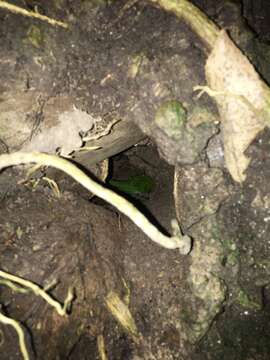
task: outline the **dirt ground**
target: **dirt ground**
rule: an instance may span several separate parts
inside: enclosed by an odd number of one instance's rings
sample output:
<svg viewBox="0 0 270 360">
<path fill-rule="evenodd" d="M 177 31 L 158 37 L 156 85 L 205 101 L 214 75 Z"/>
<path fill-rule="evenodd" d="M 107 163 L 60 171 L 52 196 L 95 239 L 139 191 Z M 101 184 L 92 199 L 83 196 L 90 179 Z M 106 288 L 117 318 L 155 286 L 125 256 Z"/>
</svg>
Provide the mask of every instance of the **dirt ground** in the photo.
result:
<svg viewBox="0 0 270 360">
<path fill-rule="evenodd" d="M 118 115 L 122 122 L 132 121 L 140 129 L 129 148 L 110 158 L 106 184 L 111 188 L 110 179 L 126 181 L 133 176 L 148 176 L 154 184 L 150 191 L 119 192 L 137 206 L 164 233 L 171 234 L 171 220 L 176 217 L 185 233 L 193 238 L 191 253 L 185 256 L 174 250 L 167 250 L 154 243 L 128 219 L 112 206 L 91 195 L 78 184 L 56 171 L 48 174 L 59 186 L 60 195 L 38 174 L 29 179 L 23 167 L 3 170 L 0 174 L 0 269 L 32 281 L 48 290 L 52 297 L 64 303 L 69 287 L 74 288 L 75 296 L 68 316 L 62 317 L 41 298 L 31 293 L 20 293 L 1 283 L 0 311 L 22 323 L 31 358 L 43 359 L 176 360 L 268 360 L 270 352 L 269 325 L 270 290 L 269 285 L 270 263 L 269 221 L 270 217 L 269 184 L 269 130 L 262 131 L 246 151 L 251 160 L 244 183 L 240 185 L 233 181 L 225 166 L 216 106 L 210 98 L 195 99 L 192 86 L 204 83 L 205 50 L 197 37 L 172 15 L 143 2 L 121 12 L 123 3 L 97 4 L 85 1 L 77 2 L 54 1 L 49 10 L 43 2 L 23 1 L 30 10 L 35 6 L 55 18 L 68 19 L 73 27 L 69 33 L 33 23 L 24 18 L 17 24 L 15 14 L 0 13 L 2 21 L 0 43 L 2 56 L 0 80 L 2 120 L 18 118 L 9 129 L 3 127 L 0 145 L 1 153 L 17 150 L 30 143 L 39 132 L 56 125 L 46 124 L 58 103 L 71 105 L 94 116 L 103 116 L 109 121 Z M 238 7 L 232 2 L 199 1 L 195 0 L 215 21 L 231 30 L 236 42 L 242 47 L 263 74 L 265 79 L 269 78 L 268 60 L 259 55 L 267 50 L 258 44 L 257 39 L 244 32 Z M 154 115 L 161 104 L 180 99 L 194 121 L 191 137 L 175 138 Z M 22 359 L 14 328 L 0 324 L 0 359 Z M 127 330 L 108 306 L 108 297 L 115 293 L 123 303 L 122 310 L 129 309 L 136 328 L 135 333 Z M 78 158 L 92 175 L 100 175 L 88 166 L 91 153 Z M 24 115 L 23 122 L 11 112 L 15 100 L 19 116 Z M 13 137 L 5 136 L 15 129 L 19 129 Z M 104 342 L 106 356 L 102 353 L 101 338 Z"/>
<path fill-rule="evenodd" d="M 159 350 L 158 358 L 170 358 L 172 353 L 178 354 L 180 339 L 177 329 L 181 298 L 178 285 L 184 283 L 184 274 L 188 259 L 174 251 L 167 251 L 151 242 L 135 225 L 113 209 L 95 198 L 90 203 L 85 197 L 85 193 L 80 194 L 72 188 L 65 190 L 59 199 L 46 187 L 38 186 L 35 191 L 22 186 L 15 189 L 10 185 L 8 174 L 2 174 L 2 179 L 7 177 L 7 183 L 0 186 L 6 190 L 6 195 L 1 202 L 2 257 L 1 266 L 13 274 L 18 267 L 22 276 L 45 286 L 56 278 L 60 281 L 53 293 L 56 298 L 63 299 L 70 284 L 76 284 L 76 298 L 72 312 L 68 320 L 58 319 L 51 309 L 34 296 L 16 295 L 9 292 L 1 293 L 1 302 L 7 311 L 25 324 L 32 333 L 38 358 L 55 358 L 57 352 L 61 358 L 98 358 L 95 337 L 101 334 L 105 336 L 106 350 L 110 359 L 133 359 L 136 353 L 144 350 L 134 348 L 134 344 L 118 325 L 106 308 L 104 301 L 105 294 L 113 289 L 124 295 L 126 290 L 124 284 L 130 289 L 130 308 L 146 343 Z M 160 159 L 155 148 L 150 145 L 135 148 L 113 160 L 115 177 L 124 179 L 127 174 L 147 174 L 154 179 L 155 187 L 152 193 L 140 203 L 163 228 L 170 232 L 170 220 L 175 216 L 173 202 L 173 168 Z M 12 330 L 4 329 L 7 360 L 14 352 L 14 338 Z M 10 176 L 15 177 L 12 169 Z M 59 184 L 60 190 L 65 185 Z M 64 328 L 60 333 L 59 326 Z"/>
<path fill-rule="evenodd" d="M 194 217 L 183 222 L 196 241 L 191 256 L 182 256 L 176 251 L 169 251 L 154 244 L 129 220 L 95 197 L 89 202 L 84 191 L 80 194 L 77 186 L 64 180 L 58 184 L 63 195 L 58 199 L 48 186 L 38 186 L 35 190 L 25 185 L 13 186 L 22 178 L 13 169 L 1 174 L 3 197 L 1 201 L 1 267 L 12 273 L 18 273 L 23 277 L 45 286 L 57 279 L 60 283 L 50 292 L 62 302 L 71 283 L 77 290 L 71 313 L 67 319 L 63 319 L 41 300 L 33 295 L 17 294 L 4 288 L 1 292 L 1 303 L 6 312 L 22 322 L 31 336 L 31 343 L 38 358 L 99 359 L 96 343 L 97 336 L 103 333 L 108 359 L 128 359 L 147 358 L 149 351 L 154 359 L 248 359 L 268 359 L 269 350 L 269 328 L 268 259 L 269 245 L 267 226 L 268 208 L 262 209 L 260 201 L 266 202 L 269 193 L 264 154 L 268 152 L 269 133 L 265 133 L 250 149 L 256 160 L 252 162 L 245 187 L 233 189 L 227 175 L 220 181 L 214 198 L 210 188 L 208 195 L 203 182 L 212 181 L 212 187 L 216 187 L 217 175 L 211 177 L 202 164 L 196 166 L 201 183 L 199 187 L 194 173 L 184 198 Z M 128 175 L 144 174 L 153 177 L 155 185 L 154 190 L 146 197 L 135 197 L 135 202 L 166 231 L 170 232 L 170 220 L 176 216 L 173 195 L 174 168 L 160 158 L 152 144 L 137 147 L 113 158 L 113 178 L 126 179 Z M 128 291 L 130 299 L 129 307 L 144 342 L 136 345 L 107 309 L 104 299 L 112 289 L 124 297 Z M 3 330 L 6 357 L 2 354 L 3 359 L 20 358 L 16 338 L 12 329 L 4 326 Z M 198 198 L 204 197 L 206 207 L 199 209 Z M 217 212 L 211 204 L 221 201 Z M 206 288 L 207 295 L 203 293 L 201 286 Z"/>
</svg>

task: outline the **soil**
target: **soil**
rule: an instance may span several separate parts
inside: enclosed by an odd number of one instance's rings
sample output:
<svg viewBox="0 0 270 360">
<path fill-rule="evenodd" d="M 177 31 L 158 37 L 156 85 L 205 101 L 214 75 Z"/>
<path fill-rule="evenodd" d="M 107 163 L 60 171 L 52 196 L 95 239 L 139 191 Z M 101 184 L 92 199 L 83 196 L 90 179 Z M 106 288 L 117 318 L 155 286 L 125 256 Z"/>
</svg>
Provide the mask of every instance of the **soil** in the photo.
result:
<svg viewBox="0 0 270 360">
<path fill-rule="evenodd" d="M 106 351 L 110 359 L 133 359 L 135 355 L 144 356 L 145 349 L 134 345 L 132 341 L 119 326 L 105 306 L 104 299 L 108 292 L 114 290 L 123 296 L 126 291 L 124 284 L 128 287 L 130 294 L 130 308 L 139 330 L 143 335 L 144 343 L 159 353 L 158 358 L 170 358 L 173 353 L 178 357 L 180 338 L 177 330 L 180 296 L 188 259 L 179 255 L 177 251 L 169 252 L 151 242 L 135 225 L 109 206 L 96 199 L 89 202 L 85 197 L 85 193 L 78 195 L 78 189 L 71 186 L 68 191 L 67 184 L 58 183 L 60 189 L 67 188 L 58 199 L 49 187 L 39 186 L 34 190 L 23 185 L 15 187 L 10 186 L 10 177 L 17 182 L 21 177 L 12 170 L 2 173 L 2 188 L 6 189 L 5 195 L 1 202 L 1 239 L 2 267 L 10 273 L 16 273 L 18 268 L 21 276 L 44 286 L 56 279 L 60 282 L 51 292 L 55 298 L 63 301 L 68 288 L 72 285 L 76 287 L 76 296 L 70 316 L 63 320 L 47 305 L 40 299 L 32 295 L 27 296 L 5 291 L 1 292 L 1 303 L 6 312 L 22 322 L 31 335 L 37 358 L 41 358 L 54 359 L 57 353 L 61 358 L 98 358 L 95 338 L 102 333 L 105 337 Z M 113 173 L 116 178 L 125 179 L 127 174 L 145 174 L 154 179 L 155 187 L 145 200 L 132 199 L 142 208 L 166 231 L 170 232 L 170 221 L 175 215 L 172 192 L 173 188 L 173 168 L 160 158 L 152 144 L 135 148 L 113 160 Z M 3 328 L 7 358 L 20 358 L 17 345 L 14 349 L 13 329 Z"/>
<path fill-rule="evenodd" d="M 269 325 L 270 290 L 269 285 L 270 264 L 269 223 L 269 129 L 260 133 L 246 152 L 251 160 L 245 181 L 241 186 L 233 181 L 225 167 L 216 106 L 211 99 L 195 99 L 193 86 L 203 83 L 206 52 L 198 38 L 181 22 L 172 15 L 145 3 L 138 3 L 121 13 L 122 3 L 104 3 L 57 1 L 49 8 L 42 2 L 23 1 L 30 10 L 35 6 L 52 18 L 67 19 L 73 25 L 69 33 L 22 17 L 18 25 L 15 14 L 1 13 L 1 49 L 4 65 L 0 72 L 2 105 L 7 115 L 14 106 L 14 99 L 25 121 L 17 120 L 13 129 L 20 126 L 17 135 L 0 142 L 1 153 L 21 148 L 33 133 L 33 124 L 46 123 L 46 107 L 63 100 L 94 117 L 104 116 L 110 120 L 119 115 L 123 121 L 133 121 L 145 135 L 136 135 L 131 148 L 111 158 L 107 179 L 125 180 L 134 175 L 147 175 L 154 181 L 154 189 L 149 193 L 122 194 L 142 210 L 160 230 L 167 234 L 171 234 L 171 220 L 177 218 L 183 231 L 193 238 L 192 252 L 185 257 L 177 251 L 164 249 L 152 242 L 132 222 L 110 205 L 93 196 L 80 186 L 58 172 L 47 173 L 58 184 L 60 195 L 38 176 L 27 179 L 25 168 L 7 169 L 0 173 L 0 229 L 1 269 L 32 281 L 47 290 L 57 300 L 64 303 L 69 287 L 76 291 L 68 316 L 62 317 L 40 297 L 30 293 L 20 293 L 1 283 L 0 301 L 1 311 L 22 324 L 30 357 L 40 359 L 106 359 L 99 341 L 103 338 L 107 359 L 206 360 L 228 359 L 239 360 L 268 360 L 270 352 Z M 191 138 L 177 139 L 158 125 L 155 115 L 161 105 L 175 99 L 184 104 L 194 122 Z M 254 40 L 243 37 L 243 21 L 239 26 L 239 38 L 235 29 L 241 13 L 235 2 L 209 1 L 207 6 L 198 0 L 198 4 L 214 19 L 222 25 L 227 24 L 236 40 L 255 62 L 256 56 L 247 52 L 259 46 Z M 1 359 L 22 359 L 14 328 L 0 323 L 0 339 Z M 129 310 L 138 331 L 128 331 L 108 306 L 108 298 L 112 293 L 120 299 L 123 313 Z M 203 107 L 208 121 L 197 116 Z M 263 71 L 267 63 L 259 62 L 258 68 Z M 77 162 L 87 164 L 87 156 Z M 137 142 L 146 135 L 150 138 L 142 142 Z"/>
</svg>

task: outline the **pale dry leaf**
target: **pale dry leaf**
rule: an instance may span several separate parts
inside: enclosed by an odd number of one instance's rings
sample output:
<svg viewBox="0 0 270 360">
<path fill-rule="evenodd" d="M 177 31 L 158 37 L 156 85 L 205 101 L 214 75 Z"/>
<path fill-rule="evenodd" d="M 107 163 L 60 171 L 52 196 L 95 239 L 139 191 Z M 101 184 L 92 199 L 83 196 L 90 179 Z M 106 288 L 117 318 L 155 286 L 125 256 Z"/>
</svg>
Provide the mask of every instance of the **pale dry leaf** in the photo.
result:
<svg viewBox="0 0 270 360">
<path fill-rule="evenodd" d="M 207 81 L 210 88 L 216 91 L 219 95 L 215 97 L 219 110 L 221 118 L 221 124 L 224 146 L 225 163 L 233 179 L 238 182 L 243 182 L 246 176 L 245 171 L 249 164 L 250 160 L 244 153 L 250 143 L 254 140 L 256 136 L 266 125 L 260 115 L 260 111 L 265 108 L 265 85 L 249 61 L 233 43 L 225 31 L 221 31 L 213 49 L 207 61 L 205 69 Z"/>
<path fill-rule="evenodd" d="M 83 142 L 80 133 L 89 131 L 93 127 L 95 119 L 91 115 L 72 106 L 64 111 L 56 113 L 54 115 L 53 123 L 51 125 L 49 121 L 44 121 L 42 131 L 35 136 L 22 150 L 25 151 L 35 151 L 51 153 L 55 153 L 57 149 L 60 149 L 61 155 L 67 156 L 75 150 L 77 150 L 82 146 Z"/>
</svg>

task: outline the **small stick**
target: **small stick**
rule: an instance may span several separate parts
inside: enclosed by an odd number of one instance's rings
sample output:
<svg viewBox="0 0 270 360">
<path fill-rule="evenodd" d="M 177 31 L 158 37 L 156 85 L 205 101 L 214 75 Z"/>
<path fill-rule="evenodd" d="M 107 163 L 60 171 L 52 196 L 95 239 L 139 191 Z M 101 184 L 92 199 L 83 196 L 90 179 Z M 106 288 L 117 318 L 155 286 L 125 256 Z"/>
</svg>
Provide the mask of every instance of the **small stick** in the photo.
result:
<svg viewBox="0 0 270 360">
<path fill-rule="evenodd" d="M 0 8 L 2 8 L 14 13 L 29 17 L 35 18 L 40 20 L 48 22 L 51 25 L 56 26 L 60 26 L 64 28 L 68 28 L 68 24 L 48 17 L 44 15 L 42 15 L 36 12 L 30 11 L 29 11 L 25 9 L 9 3 L 5 1 L 0 1 Z"/>
</svg>

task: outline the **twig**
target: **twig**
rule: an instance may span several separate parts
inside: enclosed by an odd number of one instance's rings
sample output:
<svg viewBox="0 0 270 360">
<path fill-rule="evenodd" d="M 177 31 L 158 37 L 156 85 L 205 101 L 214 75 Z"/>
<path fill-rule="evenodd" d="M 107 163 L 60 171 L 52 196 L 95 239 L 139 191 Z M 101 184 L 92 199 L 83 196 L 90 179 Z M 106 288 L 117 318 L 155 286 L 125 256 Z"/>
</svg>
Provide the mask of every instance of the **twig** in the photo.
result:
<svg viewBox="0 0 270 360">
<path fill-rule="evenodd" d="M 18 284 L 22 286 L 31 290 L 36 295 L 41 297 L 50 305 L 55 308 L 59 315 L 63 316 L 67 315 L 67 308 L 70 304 L 73 298 L 72 291 L 69 289 L 65 302 L 63 307 L 59 302 L 55 300 L 43 289 L 38 285 L 28 280 L 19 277 L 1 270 L 0 271 L 0 277 L 1 277 L 10 281 Z"/>
<path fill-rule="evenodd" d="M 0 280 L 0 285 L 3 285 L 8 287 L 13 291 L 17 293 L 22 293 L 24 294 L 29 292 L 29 289 L 24 288 L 16 285 L 11 281 L 4 279 L 2 280 Z"/>
<path fill-rule="evenodd" d="M 151 240 L 168 249 L 179 249 L 180 253 L 185 254 L 189 254 L 191 247 L 191 239 L 186 235 L 183 236 L 179 227 L 176 221 L 173 221 L 173 228 L 174 232 L 172 238 L 163 234 L 132 204 L 124 198 L 94 181 L 76 166 L 67 160 L 58 156 L 41 153 L 27 153 L 17 152 L 10 154 L 4 154 L 0 156 L 0 169 L 7 167 L 21 164 L 36 163 L 45 166 L 52 166 L 63 171 L 73 178 L 91 192 L 114 206 L 120 211 L 131 219 Z"/>
<path fill-rule="evenodd" d="M 25 9 L 12 4 L 8 3 L 4 1 L 0 1 L 0 8 L 6 9 L 10 11 L 11 12 L 25 16 L 35 18 L 44 21 L 48 22 L 50 25 L 63 27 L 64 28 L 68 28 L 68 24 L 54 19 L 48 17 L 35 12 L 29 11 Z"/>
</svg>

